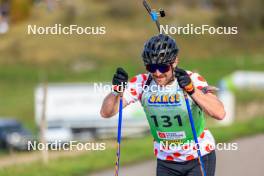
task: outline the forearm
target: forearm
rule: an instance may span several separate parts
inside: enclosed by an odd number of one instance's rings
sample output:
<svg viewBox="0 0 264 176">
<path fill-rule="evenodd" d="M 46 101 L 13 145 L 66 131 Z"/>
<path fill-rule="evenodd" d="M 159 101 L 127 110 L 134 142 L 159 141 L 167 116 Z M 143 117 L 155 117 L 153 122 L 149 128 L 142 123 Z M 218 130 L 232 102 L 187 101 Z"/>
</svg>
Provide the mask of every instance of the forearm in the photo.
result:
<svg viewBox="0 0 264 176">
<path fill-rule="evenodd" d="M 128 80 L 128 76 L 127 72 L 123 69 L 121 68 L 117 68 L 116 72 L 113 77 L 112 83 L 112 87 L 114 92 L 107 95 L 104 100 L 102 105 L 100 113 L 102 117 L 107 118 L 114 116 L 116 114 L 117 114 L 119 107 L 119 101 L 122 94 L 127 84 Z M 123 109 L 126 105 L 126 103 L 124 100 L 123 103 Z M 112 93 L 118 94 L 120 95 L 115 95 Z"/>
<path fill-rule="evenodd" d="M 100 113 L 102 117 L 107 118 L 114 116 L 118 111 L 119 105 L 120 96 L 116 96 L 111 93 L 107 95 L 104 100 L 102 105 Z"/>
<path fill-rule="evenodd" d="M 194 93 L 192 95 L 193 100 L 210 116 L 218 120 L 223 120 L 225 116 L 225 112 L 224 107 L 221 101 L 214 95 L 209 93 L 205 94 L 201 91 L 198 89 L 196 89 Z"/>
</svg>

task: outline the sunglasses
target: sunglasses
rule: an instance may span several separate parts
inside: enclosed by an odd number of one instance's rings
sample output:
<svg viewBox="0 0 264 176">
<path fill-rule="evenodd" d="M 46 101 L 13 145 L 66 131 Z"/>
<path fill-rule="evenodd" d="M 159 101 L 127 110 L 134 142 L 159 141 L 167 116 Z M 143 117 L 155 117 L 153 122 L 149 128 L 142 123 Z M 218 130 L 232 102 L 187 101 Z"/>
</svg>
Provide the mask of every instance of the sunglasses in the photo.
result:
<svg viewBox="0 0 264 176">
<path fill-rule="evenodd" d="M 157 69 L 158 70 L 160 71 L 158 72 L 164 73 L 168 72 L 170 69 L 171 65 L 161 64 L 150 64 L 146 66 L 146 70 L 151 73 L 155 73 Z"/>
</svg>

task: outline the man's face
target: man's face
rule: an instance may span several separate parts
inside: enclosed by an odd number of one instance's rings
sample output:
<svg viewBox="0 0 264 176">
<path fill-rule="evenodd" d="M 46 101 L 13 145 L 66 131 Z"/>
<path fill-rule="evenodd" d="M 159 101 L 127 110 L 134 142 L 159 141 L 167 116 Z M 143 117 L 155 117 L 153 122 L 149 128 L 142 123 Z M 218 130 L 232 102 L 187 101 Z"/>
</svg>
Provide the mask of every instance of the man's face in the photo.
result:
<svg viewBox="0 0 264 176">
<path fill-rule="evenodd" d="M 158 70 L 160 69 L 155 69 L 157 70 L 153 73 L 151 73 L 153 78 L 158 85 L 162 86 L 166 85 L 171 82 L 172 79 L 173 81 L 174 76 L 173 71 L 176 66 L 177 66 L 178 62 L 178 58 L 176 58 L 175 62 L 173 64 L 169 65 L 169 70 L 163 73 Z"/>
<path fill-rule="evenodd" d="M 173 76 L 173 72 L 171 67 L 170 65 L 170 69 L 167 72 L 163 73 L 162 73 L 158 70 L 155 71 L 157 72 L 152 73 L 152 76 L 155 81 L 158 85 L 163 86 L 167 84 L 171 81 Z"/>
</svg>

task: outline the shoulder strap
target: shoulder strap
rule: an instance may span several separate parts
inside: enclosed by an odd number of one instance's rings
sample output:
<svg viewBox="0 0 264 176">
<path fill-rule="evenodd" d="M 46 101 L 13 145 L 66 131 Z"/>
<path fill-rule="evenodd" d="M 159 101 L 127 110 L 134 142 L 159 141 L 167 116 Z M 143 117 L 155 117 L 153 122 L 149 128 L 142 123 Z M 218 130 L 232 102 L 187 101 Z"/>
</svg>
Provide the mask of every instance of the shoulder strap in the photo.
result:
<svg viewBox="0 0 264 176">
<path fill-rule="evenodd" d="M 152 77 L 150 73 L 148 77 L 148 78 L 145 84 L 147 86 L 149 86 L 153 78 Z"/>
</svg>

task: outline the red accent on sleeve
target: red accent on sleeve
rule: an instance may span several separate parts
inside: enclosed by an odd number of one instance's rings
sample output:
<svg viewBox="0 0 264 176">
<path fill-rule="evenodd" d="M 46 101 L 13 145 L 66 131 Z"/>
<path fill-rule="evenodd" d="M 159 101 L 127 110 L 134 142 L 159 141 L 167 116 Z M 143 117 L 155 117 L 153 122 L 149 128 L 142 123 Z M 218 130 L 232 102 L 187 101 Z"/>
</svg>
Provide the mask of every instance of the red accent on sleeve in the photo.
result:
<svg viewBox="0 0 264 176">
<path fill-rule="evenodd" d="M 206 81 L 202 76 L 198 76 L 198 80 L 203 82 L 207 82 Z"/>
<path fill-rule="evenodd" d="M 137 77 L 136 76 L 134 77 L 130 80 L 131 83 L 135 83 L 137 81 Z"/>
<path fill-rule="evenodd" d="M 147 80 L 147 76 L 145 74 L 141 74 L 142 77 L 145 82 Z"/>
<path fill-rule="evenodd" d="M 202 90 L 203 88 L 203 86 L 197 86 L 197 89 Z"/>
</svg>

